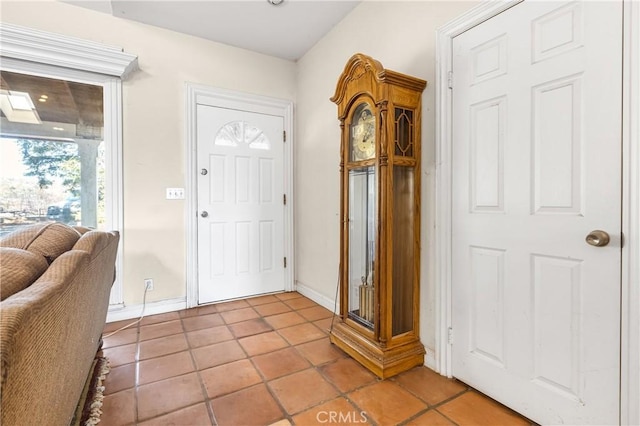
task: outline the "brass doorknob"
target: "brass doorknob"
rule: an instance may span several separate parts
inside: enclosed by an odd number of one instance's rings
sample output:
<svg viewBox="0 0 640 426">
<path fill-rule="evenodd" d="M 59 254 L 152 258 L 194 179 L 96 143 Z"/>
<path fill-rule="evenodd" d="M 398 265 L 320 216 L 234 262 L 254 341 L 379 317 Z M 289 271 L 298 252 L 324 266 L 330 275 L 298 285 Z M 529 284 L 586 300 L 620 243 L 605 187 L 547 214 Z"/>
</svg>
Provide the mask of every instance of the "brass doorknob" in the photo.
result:
<svg viewBox="0 0 640 426">
<path fill-rule="evenodd" d="M 589 233 L 585 239 L 587 243 L 593 246 L 599 247 L 603 247 L 607 245 L 610 241 L 610 237 L 608 233 L 604 231 L 600 230 L 594 230 Z"/>
</svg>

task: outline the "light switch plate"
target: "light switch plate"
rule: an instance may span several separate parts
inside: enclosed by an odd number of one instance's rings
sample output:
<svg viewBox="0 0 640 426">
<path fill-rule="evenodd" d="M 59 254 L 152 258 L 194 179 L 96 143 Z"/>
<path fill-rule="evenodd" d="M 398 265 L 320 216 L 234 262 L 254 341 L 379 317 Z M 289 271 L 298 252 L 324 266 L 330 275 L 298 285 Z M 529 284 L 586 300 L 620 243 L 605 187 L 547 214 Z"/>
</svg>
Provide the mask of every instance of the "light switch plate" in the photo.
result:
<svg viewBox="0 0 640 426">
<path fill-rule="evenodd" d="M 184 188 L 166 188 L 166 199 L 184 199 Z"/>
</svg>

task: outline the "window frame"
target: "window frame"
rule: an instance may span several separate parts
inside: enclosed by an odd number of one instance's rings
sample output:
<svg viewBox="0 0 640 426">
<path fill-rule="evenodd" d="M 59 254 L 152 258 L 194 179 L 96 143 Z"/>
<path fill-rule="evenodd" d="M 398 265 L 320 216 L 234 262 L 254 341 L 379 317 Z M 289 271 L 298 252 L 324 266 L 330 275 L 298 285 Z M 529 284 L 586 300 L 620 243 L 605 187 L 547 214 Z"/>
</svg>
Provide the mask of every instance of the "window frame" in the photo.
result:
<svg viewBox="0 0 640 426">
<path fill-rule="evenodd" d="M 17 60 L 3 58 L 0 70 L 5 71 L 61 80 L 71 81 L 99 86 L 103 88 L 105 162 L 105 229 L 122 231 L 123 216 L 122 185 L 122 159 L 121 110 L 122 86 L 120 78 L 110 76 Z M 109 305 L 123 304 L 122 279 L 121 274 L 117 274 L 116 281 L 113 286 Z M 121 238 L 116 263 L 116 270 L 123 271 L 122 242 Z"/>
<path fill-rule="evenodd" d="M 119 231 L 121 235 L 116 262 L 117 273 L 110 297 L 110 308 L 122 307 L 124 303 L 123 292 L 123 211 L 122 104 L 122 79 L 137 68 L 137 56 L 123 52 L 121 48 L 5 23 L 0 23 L 0 55 L 2 60 L 0 68 L 7 71 L 103 86 L 105 162 L 105 225 L 107 229 Z"/>
</svg>

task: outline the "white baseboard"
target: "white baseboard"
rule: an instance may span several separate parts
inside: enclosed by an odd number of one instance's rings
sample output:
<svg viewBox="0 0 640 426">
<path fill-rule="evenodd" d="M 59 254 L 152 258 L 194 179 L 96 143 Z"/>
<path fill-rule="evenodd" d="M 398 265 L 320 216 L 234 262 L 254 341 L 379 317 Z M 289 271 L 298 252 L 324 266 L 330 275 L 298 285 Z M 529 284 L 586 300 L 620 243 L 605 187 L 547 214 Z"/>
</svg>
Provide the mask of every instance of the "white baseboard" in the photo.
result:
<svg viewBox="0 0 640 426">
<path fill-rule="evenodd" d="M 296 291 L 305 296 L 329 310 L 335 313 L 339 313 L 339 301 L 336 301 L 321 294 L 315 290 L 299 281 L 296 281 Z"/>
<path fill-rule="evenodd" d="M 426 349 L 426 353 L 424 363 L 425 366 L 438 373 L 440 373 L 437 369 L 437 365 L 435 357 L 435 350 L 434 350 L 430 348 L 424 348 Z"/>
<path fill-rule="evenodd" d="M 145 317 L 151 315 L 171 312 L 186 309 L 186 297 L 169 299 L 147 303 L 144 313 Z M 110 306 L 107 316 L 107 323 L 124 320 L 138 318 L 142 315 L 143 305 L 139 305 L 127 306 L 120 305 Z"/>
</svg>

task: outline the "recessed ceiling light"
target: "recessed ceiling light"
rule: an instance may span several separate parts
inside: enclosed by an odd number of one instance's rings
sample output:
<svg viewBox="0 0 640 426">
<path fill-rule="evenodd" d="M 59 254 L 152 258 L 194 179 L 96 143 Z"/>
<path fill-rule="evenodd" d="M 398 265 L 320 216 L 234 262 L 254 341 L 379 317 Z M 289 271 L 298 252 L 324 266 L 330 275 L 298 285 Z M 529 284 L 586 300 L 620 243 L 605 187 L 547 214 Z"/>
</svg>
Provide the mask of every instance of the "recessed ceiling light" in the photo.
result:
<svg viewBox="0 0 640 426">
<path fill-rule="evenodd" d="M 53 127 L 53 130 L 62 131 L 64 131 L 64 128 L 58 127 Z"/>
<path fill-rule="evenodd" d="M 283 0 L 267 0 L 268 2 L 269 3 L 275 6 L 277 6 L 283 3 L 285 1 Z"/>
<path fill-rule="evenodd" d="M 45 98 L 39 98 L 38 100 L 39 102 L 43 102 L 43 103 L 47 101 L 47 99 Z"/>
<path fill-rule="evenodd" d="M 48 96 L 43 94 L 40 98 L 44 99 L 48 99 Z"/>
</svg>

